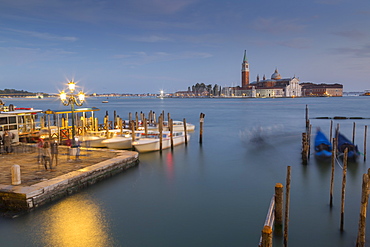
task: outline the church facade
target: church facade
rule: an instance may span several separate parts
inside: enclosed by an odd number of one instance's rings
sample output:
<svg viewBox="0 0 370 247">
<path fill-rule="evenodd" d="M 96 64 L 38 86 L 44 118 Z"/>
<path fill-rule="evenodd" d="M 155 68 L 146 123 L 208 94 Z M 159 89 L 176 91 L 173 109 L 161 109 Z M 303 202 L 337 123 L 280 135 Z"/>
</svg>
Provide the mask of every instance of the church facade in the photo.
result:
<svg viewBox="0 0 370 247">
<path fill-rule="evenodd" d="M 299 79 L 295 77 L 289 78 L 282 78 L 277 69 L 275 69 L 274 73 L 270 76 L 272 78 L 266 79 L 264 75 L 262 81 L 257 74 L 256 80 L 250 83 L 249 76 L 249 65 L 246 54 L 246 51 L 244 51 L 244 56 L 242 64 L 241 75 L 241 86 L 233 87 L 225 87 L 222 92 L 223 96 L 228 97 L 251 97 L 255 98 L 276 97 L 300 97 L 302 92 L 302 87 L 299 83 Z"/>
</svg>

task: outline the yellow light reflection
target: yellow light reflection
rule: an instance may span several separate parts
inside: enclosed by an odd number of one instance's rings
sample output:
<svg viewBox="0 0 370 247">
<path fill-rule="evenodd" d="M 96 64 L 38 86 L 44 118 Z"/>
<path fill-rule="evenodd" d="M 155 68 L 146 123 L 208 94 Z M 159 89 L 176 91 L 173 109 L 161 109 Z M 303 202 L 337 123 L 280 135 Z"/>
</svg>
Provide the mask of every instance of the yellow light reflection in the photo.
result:
<svg viewBox="0 0 370 247">
<path fill-rule="evenodd" d="M 109 231 L 107 224 L 99 206 L 94 203 L 93 201 L 79 198 L 75 199 L 68 198 L 53 207 L 47 214 L 46 220 L 43 231 L 43 238 L 47 246 L 55 246 L 59 247 L 70 246 L 111 246 L 113 245 L 110 239 L 108 231 Z"/>
</svg>

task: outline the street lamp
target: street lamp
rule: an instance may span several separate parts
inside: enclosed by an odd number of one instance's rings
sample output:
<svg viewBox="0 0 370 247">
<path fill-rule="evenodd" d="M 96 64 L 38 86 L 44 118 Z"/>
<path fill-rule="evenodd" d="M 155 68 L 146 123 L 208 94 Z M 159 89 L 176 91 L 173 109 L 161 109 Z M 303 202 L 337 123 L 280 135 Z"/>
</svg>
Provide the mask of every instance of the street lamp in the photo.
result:
<svg viewBox="0 0 370 247">
<path fill-rule="evenodd" d="M 74 148 L 76 147 L 75 138 L 75 134 L 74 115 L 75 105 L 79 106 L 83 106 L 82 105 L 85 99 L 85 94 L 81 91 L 77 94 L 74 93 L 76 86 L 75 82 L 71 81 L 68 83 L 68 87 L 70 92 L 68 94 L 63 90 L 60 94 L 60 98 L 62 102 L 65 106 L 71 105 L 72 121 L 72 136 L 71 147 Z"/>
</svg>

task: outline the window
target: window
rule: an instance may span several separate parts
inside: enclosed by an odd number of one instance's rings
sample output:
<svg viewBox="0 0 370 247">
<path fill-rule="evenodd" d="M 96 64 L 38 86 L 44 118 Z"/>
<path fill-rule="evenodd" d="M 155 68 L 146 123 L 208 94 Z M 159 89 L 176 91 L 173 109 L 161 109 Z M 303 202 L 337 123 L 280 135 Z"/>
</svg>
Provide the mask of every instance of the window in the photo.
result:
<svg viewBox="0 0 370 247">
<path fill-rule="evenodd" d="M 7 117 L 3 117 L 1 118 L 0 119 L 0 124 L 7 124 Z"/>
</svg>

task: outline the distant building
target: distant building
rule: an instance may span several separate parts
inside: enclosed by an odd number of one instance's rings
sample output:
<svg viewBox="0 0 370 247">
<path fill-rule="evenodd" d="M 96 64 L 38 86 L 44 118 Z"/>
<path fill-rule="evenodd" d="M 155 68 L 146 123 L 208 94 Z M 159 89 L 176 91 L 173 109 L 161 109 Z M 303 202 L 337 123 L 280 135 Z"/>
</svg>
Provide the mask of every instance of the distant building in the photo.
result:
<svg viewBox="0 0 370 247">
<path fill-rule="evenodd" d="M 339 97 L 343 96 L 343 85 L 338 83 L 334 84 L 323 84 L 305 83 L 301 83 L 302 89 L 302 96 L 309 97 L 329 96 L 334 97 Z"/>
<path fill-rule="evenodd" d="M 301 87 L 299 84 L 299 79 L 295 77 L 289 78 L 282 78 L 277 69 L 276 68 L 270 79 L 266 79 L 264 75 L 261 81 L 258 75 L 256 80 L 250 83 L 249 76 L 249 64 L 246 55 L 246 51 L 245 51 L 242 65 L 241 76 L 241 87 L 229 87 L 223 88 L 222 95 L 228 97 L 301 97 Z"/>
</svg>

